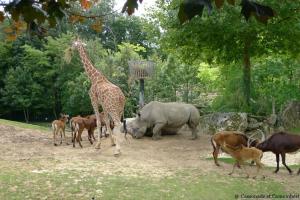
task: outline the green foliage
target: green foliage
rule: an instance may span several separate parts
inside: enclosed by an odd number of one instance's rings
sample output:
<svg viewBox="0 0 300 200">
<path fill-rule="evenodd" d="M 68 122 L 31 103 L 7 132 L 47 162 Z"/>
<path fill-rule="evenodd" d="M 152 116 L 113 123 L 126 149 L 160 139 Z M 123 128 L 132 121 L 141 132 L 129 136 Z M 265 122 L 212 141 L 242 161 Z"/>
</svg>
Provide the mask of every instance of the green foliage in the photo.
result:
<svg viewBox="0 0 300 200">
<path fill-rule="evenodd" d="M 197 99 L 201 90 L 201 85 L 200 80 L 198 77 L 199 70 L 198 66 L 194 65 L 182 64 L 172 56 L 169 56 L 166 62 L 159 60 L 160 59 L 155 60 L 156 65 L 155 69 L 155 73 L 148 83 L 146 81 L 146 91 L 150 92 L 146 100 L 173 101 L 181 101 L 198 104 Z"/>
<path fill-rule="evenodd" d="M 299 19 L 299 12 L 289 12 L 299 7 L 299 2 L 293 2 L 290 4 L 282 4 L 276 1 L 268 0 L 263 3 L 272 6 L 277 13 L 276 17 L 269 21 L 267 25 L 263 25 L 250 17 L 249 21 L 241 20 L 240 15 L 240 10 L 225 4 L 220 12 L 213 11 L 210 16 L 195 17 L 183 25 L 179 24 L 175 17 L 176 13 L 172 9 L 177 7 L 179 1 L 161 2 L 153 17 L 158 20 L 164 31 L 160 44 L 165 53 L 173 55 L 181 62 L 200 67 L 200 63 L 206 63 L 210 66 L 215 67 L 228 68 L 228 72 L 224 69 L 220 70 L 221 74 L 218 78 L 218 84 L 210 88 L 219 94 L 213 107 L 225 111 L 245 111 L 259 113 L 269 113 L 269 100 L 261 101 L 262 92 L 256 91 L 258 85 L 254 83 L 255 79 L 253 71 L 259 63 L 267 57 L 284 56 L 288 55 L 291 59 L 295 60 L 299 55 L 299 43 L 300 31 L 297 19 Z M 250 73 L 243 73 L 241 66 L 245 66 L 245 62 L 247 55 L 250 61 Z M 281 95 L 285 99 L 277 100 L 279 105 L 291 98 L 300 99 L 297 95 L 291 96 Z M 287 90 L 295 91 L 299 88 L 289 85 Z M 259 102 L 267 109 L 260 110 Z M 284 89 L 277 93 L 286 93 Z M 243 75 L 245 78 L 246 81 L 242 81 Z M 214 88 L 218 88 L 217 92 Z"/>
<path fill-rule="evenodd" d="M 279 112 L 283 105 L 292 100 L 300 100 L 300 94 L 294 91 L 300 91 L 299 72 L 300 66 L 300 62 L 289 57 L 277 55 L 279 56 L 274 55 L 263 59 L 255 59 L 255 65 L 253 66 L 252 77 L 252 97 L 250 107 L 245 103 L 243 96 L 243 92 L 241 87 L 242 83 L 242 69 L 234 65 L 221 67 L 221 76 L 218 85 L 220 85 L 219 93 L 222 94 L 217 97 L 213 105 L 214 110 L 227 111 L 241 111 L 250 112 L 261 115 L 269 115 L 272 111 L 272 101 L 275 101 L 276 114 Z"/>
<path fill-rule="evenodd" d="M 88 92 L 90 82 L 84 72 L 78 53 L 70 51 L 70 44 L 76 34 L 85 40 L 87 51 L 92 62 L 110 81 L 121 87 L 127 99 L 126 104 L 125 115 L 130 117 L 136 112 L 139 93 L 139 85 L 138 80 L 133 80 L 129 73 L 128 60 L 152 60 L 155 64 L 155 72 L 153 76 L 145 81 L 145 97 L 146 103 L 152 100 L 167 101 L 183 101 L 199 105 L 211 106 L 212 111 L 245 111 L 264 115 L 271 112 L 271 101 L 275 100 L 277 113 L 283 104 L 292 99 L 299 99 L 299 49 L 300 43 L 299 12 L 289 12 L 300 6 L 296 1 L 284 5 L 274 0 L 265 0 L 259 3 L 272 6 L 278 14 L 275 19 L 269 20 L 268 25 L 263 25 L 251 17 L 248 22 L 240 18 L 240 9 L 225 3 L 220 12 L 214 9 L 209 17 L 204 11 L 202 17 L 192 17 L 188 23 L 181 25 L 177 18 L 177 8 L 182 1 L 158 1 L 159 6 L 148 19 L 142 19 L 138 17 L 125 17 L 115 13 L 97 20 L 92 18 L 70 25 L 67 20 L 81 20 L 77 17 L 62 20 L 58 29 L 49 30 L 51 35 L 41 40 L 37 37 L 20 36 L 14 42 L 0 42 L 0 67 L 1 113 L 16 119 L 25 107 L 32 119 L 56 118 L 59 112 L 65 112 L 72 115 L 92 113 Z M 250 61 L 250 106 L 245 100 L 243 72 L 246 42 L 249 42 L 248 50 Z M 89 10 L 90 14 L 94 14 L 112 11 L 112 1 L 108 1 Z M 5 39 L 4 32 L 10 24 L 5 20 L 0 26 L 0 38 Z M 75 3 L 71 8 L 72 12 L 80 12 L 81 6 Z M 66 50 L 69 54 L 69 63 L 64 57 Z M 100 32 L 89 27 L 96 24 Z M 217 0 L 216 4 L 223 3 Z M 13 90 L 19 91 L 16 95 Z M 23 86 L 24 81 L 29 82 Z M 22 72 L 22 76 L 16 76 Z M 30 92 L 28 88 L 34 88 Z"/>
<path fill-rule="evenodd" d="M 242 74 L 242 70 L 241 68 L 234 65 L 230 65 L 232 66 L 223 66 L 221 69 L 221 73 L 220 80 L 218 80 L 219 87 L 219 93 L 220 93 L 212 104 L 213 110 L 224 111 L 222 112 L 237 111 L 250 112 L 249 108 L 246 103 L 243 97 L 243 90 L 244 89 L 239 86 L 243 84 Z"/>
<path fill-rule="evenodd" d="M 3 90 L 1 90 L 2 97 L 1 100 L 6 105 L 13 109 L 18 110 L 24 111 L 25 120 L 28 122 L 29 118 L 28 113 L 29 108 L 37 108 L 42 104 L 38 101 L 40 96 L 44 93 L 42 87 L 33 80 L 33 74 L 29 70 L 25 68 L 18 67 L 15 69 L 10 69 L 7 74 L 4 80 L 6 84 Z"/>
<path fill-rule="evenodd" d="M 68 113 L 72 115 L 83 115 L 83 116 L 88 114 L 93 113 L 93 111 L 88 93 L 90 86 L 90 84 L 89 80 L 85 74 L 86 73 L 81 73 L 78 77 L 78 74 L 73 80 L 69 80 L 64 86 L 65 89 L 63 90 L 62 97 L 62 102 L 63 112 Z"/>
<path fill-rule="evenodd" d="M 300 83 L 299 79 L 300 75 L 300 65 L 299 61 L 289 57 L 283 56 L 271 56 L 261 61 L 262 60 L 257 61 L 258 65 L 254 66 L 253 73 L 253 86 L 255 89 L 255 95 L 256 102 L 254 102 L 255 111 L 262 114 L 271 113 L 272 109 L 272 102 L 274 99 L 275 103 L 276 111 L 279 112 L 282 106 L 291 100 L 300 100 L 300 93 L 295 91 L 300 91 Z"/>
</svg>

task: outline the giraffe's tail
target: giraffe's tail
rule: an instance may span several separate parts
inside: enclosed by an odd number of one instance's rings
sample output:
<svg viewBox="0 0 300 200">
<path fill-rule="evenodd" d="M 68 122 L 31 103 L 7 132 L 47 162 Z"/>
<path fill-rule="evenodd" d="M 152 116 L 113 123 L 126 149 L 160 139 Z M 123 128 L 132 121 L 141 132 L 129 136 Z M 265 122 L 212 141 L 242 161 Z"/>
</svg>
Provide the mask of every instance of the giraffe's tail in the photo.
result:
<svg viewBox="0 0 300 200">
<path fill-rule="evenodd" d="M 121 119 L 122 124 L 123 122 L 123 128 L 125 135 L 124 135 L 126 140 L 127 140 L 127 136 L 126 138 L 128 132 L 127 129 L 126 118 L 125 120 L 124 111 Z"/>
</svg>

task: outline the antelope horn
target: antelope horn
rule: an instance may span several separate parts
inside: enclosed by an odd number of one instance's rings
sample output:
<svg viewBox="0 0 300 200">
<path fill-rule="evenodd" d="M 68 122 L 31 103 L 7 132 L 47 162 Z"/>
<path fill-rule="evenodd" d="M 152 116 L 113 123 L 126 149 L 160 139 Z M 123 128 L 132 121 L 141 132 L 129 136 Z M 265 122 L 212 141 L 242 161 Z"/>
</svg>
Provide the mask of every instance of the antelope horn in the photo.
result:
<svg viewBox="0 0 300 200">
<path fill-rule="evenodd" d="M 253 134 L 249 136 L 248 139 L 247 143 L 247 147 L 250 147 L 250 145 L 253 141 L 253 139 L 252 139 L 254 134 Z"/>
<path fill-rule="evenodd" d="M 265 141 L 265 135 L 263 131 L 259 130 L 259 132 L 260 132 L 262 137 L 261 138 L 261 142 Z"/>
</svg>

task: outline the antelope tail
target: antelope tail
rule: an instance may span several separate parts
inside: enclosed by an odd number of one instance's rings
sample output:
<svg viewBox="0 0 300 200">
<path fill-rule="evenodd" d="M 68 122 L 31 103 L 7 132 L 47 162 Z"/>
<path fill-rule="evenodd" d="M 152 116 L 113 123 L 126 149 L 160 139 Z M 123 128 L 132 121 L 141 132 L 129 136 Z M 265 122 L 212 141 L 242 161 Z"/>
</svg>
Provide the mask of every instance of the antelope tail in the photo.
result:
<svg viewBox="0 0 300 200">
<path fill-rule="evenodd" d="M 211 138 L 211 143 L 215 152 L 216 149 L 216 146 L 213 136 Z"/>
</svg>

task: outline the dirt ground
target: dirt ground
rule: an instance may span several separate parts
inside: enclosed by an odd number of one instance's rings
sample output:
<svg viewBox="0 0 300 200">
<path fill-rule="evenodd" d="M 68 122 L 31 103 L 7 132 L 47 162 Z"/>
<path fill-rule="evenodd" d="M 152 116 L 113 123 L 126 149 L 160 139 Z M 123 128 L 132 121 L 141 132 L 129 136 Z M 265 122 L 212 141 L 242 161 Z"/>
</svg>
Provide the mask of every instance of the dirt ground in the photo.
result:
<svg viewBox="0 0 300 200">
<path fill-rule="evenodd" d="M 83 172 L 96 171 L 100 171 L 105 174 L 121 173 L 130 176 L 137 176 L 144 175 L 156 177 L 169 176 L 173 175 L 180 170 L 192 170 L 202 174 L 212 173 L 216 172 L 227 177 L 232 165 L 221 162 L 221 167 L 215 166 L 213 160 L 207 159 L 211 156 L 212 148 L 210 142 L 210 136 L 206 135 L 201 135 L 195 140 L 189 140 L 191 135 L 189 131 L 184 131 L 177 135 L 169 136 L 163 136 L 161 140 L 153 141 L 149 136 L 138 140 L 130 138 L 126 142 L 123 136 L 118 136 L 121 146 L 122 154 L 118 157 L 113 156 L 114 147 L 111 146 L 109 138 L 103 139 L 102 145 L 100 150 L 96 150 L 88 141 L 86 132 L 83 133 L 83 146 L 82 150 L 78 145 L 74 148 L 70 145 L 63 144 L 58 146 L 53 146 L 52 136 L 51 132 L 26 129 L 10 126 L 0 124 L 0 165 L 18 166 L 36 173 L 41 173 L 49 171 L 58 171 L 62 169 L 73 170 L 71 169 L 82 170 Z M 286 170 L 282 168 L 278 174 L 272 174 L 273 169 L 266 168 L 262 171 L 266 176 L 281 182 L 298 182 L 300 177 L 295 175 L 290 176 Z M 300 153 L 292 155 L 287 155 L 287 165 L 299 164 Z M 270 153 L 264 154 L 263 163 L 266 165 L 275 165 L 275 156 Z M 67 132 L 67 139 L 69 144 L 71 144 L 70 132 Z M 256 167 L 251 167 L 254 171 Z"/>
</svg>

